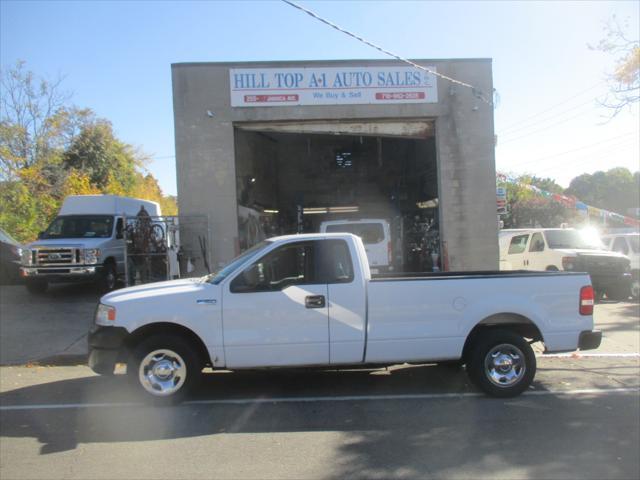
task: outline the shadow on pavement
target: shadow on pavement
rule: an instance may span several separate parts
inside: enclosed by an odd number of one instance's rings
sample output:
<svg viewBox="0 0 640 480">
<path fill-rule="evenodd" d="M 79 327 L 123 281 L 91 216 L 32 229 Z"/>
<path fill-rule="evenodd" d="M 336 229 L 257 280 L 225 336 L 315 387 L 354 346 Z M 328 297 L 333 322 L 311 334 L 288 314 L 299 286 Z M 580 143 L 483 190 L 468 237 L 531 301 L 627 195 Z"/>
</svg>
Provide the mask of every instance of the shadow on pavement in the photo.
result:
<svg viewBox="0 0 640 480">
<path fill-rule="evenodd" d="M 190 404 L 172 407 L 132 406 L 12 411 L 1 411 L 3 437 L 31 437 L 40 442 L 42 455 L 71 450 L 82 444 L 176 439 L 242 433 L 314 432 L 341 432 L 343 440 L 337 447 L 338 462 L 329 469 L 332 478 L 383 478 L 424 476 L 426 471 L 435 477 L 452 476 L 474 477 L 474 470 L 487 476 L 526 471 L 530 478 L 570 477 L 593 478 L 623 478 L 638 472 L 638 421 L 637 395 L 587 396 L 525 396 L 502 400 L 482 396 L 378 401 L 363 401 L 226 404 Z M 459 393 L 472 392 L 464 371 L 440 366 L 407 366 L 389 370 L 325 372 L 309 371 L 218 373 L 206 375 L 201 387 L 191 400 L 213 400 L 249 398 L 348 396 Z M 130 391 L 124 377 L 90 377 L 47 383 L 6 392 L 0 395 L 0 404 L 86 403 L 140 402 L 141 398 Z"/>
</svg>

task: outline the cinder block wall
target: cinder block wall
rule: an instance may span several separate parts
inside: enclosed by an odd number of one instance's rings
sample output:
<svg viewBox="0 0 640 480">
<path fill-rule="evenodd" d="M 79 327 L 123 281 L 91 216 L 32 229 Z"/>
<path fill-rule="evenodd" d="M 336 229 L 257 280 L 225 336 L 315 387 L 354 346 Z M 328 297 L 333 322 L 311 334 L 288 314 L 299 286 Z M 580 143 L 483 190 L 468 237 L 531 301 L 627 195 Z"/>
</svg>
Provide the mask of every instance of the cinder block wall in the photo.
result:
<svg viewBox="0 0 640 480">
<path fill-rule="evenodd" d="M 450 271 L 498 269 L 497 219 L 496 215 L 493 107 L 475 97 L 470 89 L 453 85 L 446 80 L 438 79 L 438 104 L 355 105 L 234 108 L 230 107 L 229 68 L 306 66 L 325 67 L 348 66 L 403 65 L 395 61 L 353 61 L 208 63 L 185 63 L 172 65 L 178 193 L 180 214 L 208 214 L 212 241 L 212 266 L 222 265 L 237 254 L 237 208 L 235 153 L 233 122 L 284 120 L 431 118 L 436 119 L 436 142 L 439 182 L 441 240 L 447 249 Z M 418 60 L 419 65 L 436 65 L 438 72 L 477 86 L 489 99 L 493 89 L 491 59 L 456 59 L 452 60 Z"/>
</svg>

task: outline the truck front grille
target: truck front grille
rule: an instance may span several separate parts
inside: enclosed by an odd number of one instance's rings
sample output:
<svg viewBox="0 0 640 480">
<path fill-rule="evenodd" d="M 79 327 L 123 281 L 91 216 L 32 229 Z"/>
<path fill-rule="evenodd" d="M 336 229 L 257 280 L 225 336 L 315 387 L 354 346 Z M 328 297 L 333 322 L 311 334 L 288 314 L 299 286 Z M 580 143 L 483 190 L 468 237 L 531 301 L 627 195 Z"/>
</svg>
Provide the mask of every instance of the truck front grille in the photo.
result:
<svg viewBox="0 0 640 480">
<path fill-rule="evenodd" d="M 36 250 L 35 260 L 37 265 L 47 266 L 52 265 L 63 265 L 76 264 L 80 263 L 80 250 L 75 248 L 45 248 Z"/>
</svg>

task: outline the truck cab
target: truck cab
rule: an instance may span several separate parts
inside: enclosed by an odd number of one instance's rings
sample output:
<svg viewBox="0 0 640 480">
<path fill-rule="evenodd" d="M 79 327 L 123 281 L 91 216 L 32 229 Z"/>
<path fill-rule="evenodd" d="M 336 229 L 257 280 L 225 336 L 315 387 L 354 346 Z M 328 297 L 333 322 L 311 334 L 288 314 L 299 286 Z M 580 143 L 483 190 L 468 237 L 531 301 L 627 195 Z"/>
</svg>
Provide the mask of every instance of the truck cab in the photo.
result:
<svg viewBox="0 0 640 480">
<path fill-rule="evenodd" d="M 124 275 L 125 265 L 124 219 L 128 216 L 135 216 L 143 207 L 150 216 L 160 215 L 160 208 L 156 202 L 110 195 L 79 195 L 66 198 L 57 217 L 53 220 L 46 230 L 39 234 L 38 240 L 27 245 L 22 251 L 21 272 L 28 290 L 33 293 L 43 293 L 47 288 L 49 283 L 59 282 L 96 281 L 104 291 L 110 291 L 116 287 L 118 279 Z"/>
</svg>

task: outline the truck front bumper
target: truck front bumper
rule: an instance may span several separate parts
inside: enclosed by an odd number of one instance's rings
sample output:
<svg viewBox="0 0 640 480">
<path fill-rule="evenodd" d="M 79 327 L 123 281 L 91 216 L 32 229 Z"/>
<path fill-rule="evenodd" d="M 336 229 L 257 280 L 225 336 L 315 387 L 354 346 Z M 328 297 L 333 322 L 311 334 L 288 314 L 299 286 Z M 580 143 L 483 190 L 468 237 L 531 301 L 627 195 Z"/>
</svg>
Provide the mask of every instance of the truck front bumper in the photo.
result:
<svg viewBox="0 0 640 480">
<path fill-rule="evenodd" d="M 602 332 L 598 330 L 592 331 L 582 331 L 579 336 L 578 346 L 581 351 L 597 349 L 600 346 L 602 338 Z"/>
<path fill-rule="evenodd" d="M 102 270 L 102 265 L 95 265 L 91 266 L 76 266 L 44 267 L 20 267 L 22 278 L 39 278 L 53 282 L 62 282 L 85 281 L 94 278 L 100 274 Z"/>
<path fill-rule="evenodd" d="M 94 372 L 103 375 L 113 375 L 116 363 L 122 358 L 125 340 L 129 334 L 125 328 L 121 327 L 109 327 L 94 325 L 88 333 L 89 354 L 88 365 Z"/>
</svg>

